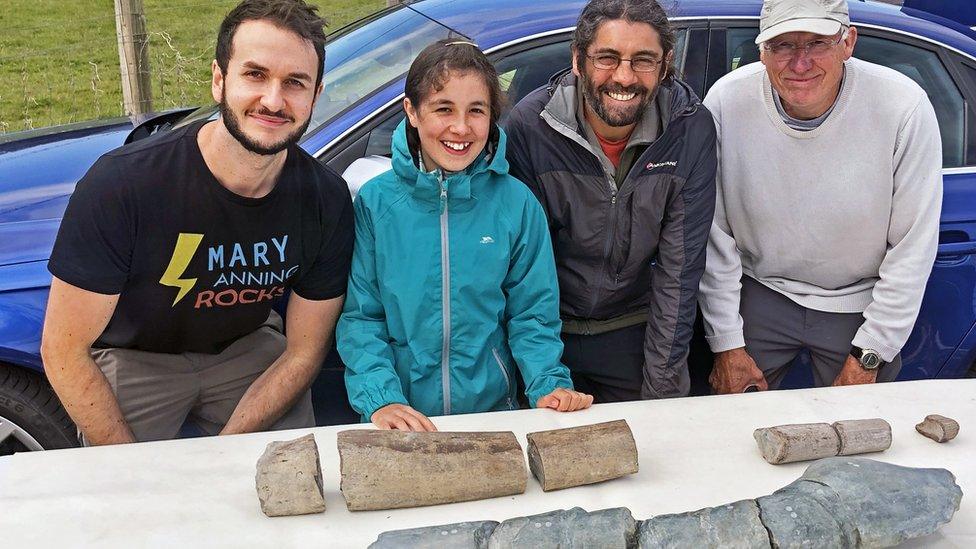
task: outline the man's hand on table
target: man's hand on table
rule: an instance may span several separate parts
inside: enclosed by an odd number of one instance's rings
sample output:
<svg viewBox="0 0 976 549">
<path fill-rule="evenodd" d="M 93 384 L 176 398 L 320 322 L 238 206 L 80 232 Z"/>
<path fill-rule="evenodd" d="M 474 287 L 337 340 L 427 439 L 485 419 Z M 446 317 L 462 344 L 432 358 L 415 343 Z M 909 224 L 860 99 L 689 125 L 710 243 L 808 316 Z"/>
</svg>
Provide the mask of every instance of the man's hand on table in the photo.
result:
<svg viewBox="0 0 976 549">
<path fill-rule="evenodd" d="M 875 383 L 878 370 L 868 370 L 862 367 L 860 361 L 849 354 L 840 373 L 834 381 L 832 386 L 839 386 L 865 384 Z"/>
<path fill-rule="evenodd" d="M 755 386 L 762 391 L 768 390 L 768 384 L 762 372 L 757 366 L 754 360 L 743 347 L 724 351 L 715 354 L 713 369 L 709 377 L 709 382 L 716 394 L 724 394 L 741 393 L 751 386 Z"/>
<path fill-rule="evenodd" d="M 591 406 L 593 402 L 593 396 L 583 393 L 563 388 L 557 388 L 550 393 L 538 399 L 536 403 L 536 408 L 548 408 L 563 412 L 568 412 L 575 411 L 587 408 Z"/>
<path fill-rule="evenodd" d="M 405 431 L 426 432 L 433 432 L 437 431 L 436 426 L 425 416 L 416 410 L 409 406 L 401 404 L 390 404 L 376 410 L 371 417 L 372 423 L 381 429 L 392 429 Z"/>
</svg>

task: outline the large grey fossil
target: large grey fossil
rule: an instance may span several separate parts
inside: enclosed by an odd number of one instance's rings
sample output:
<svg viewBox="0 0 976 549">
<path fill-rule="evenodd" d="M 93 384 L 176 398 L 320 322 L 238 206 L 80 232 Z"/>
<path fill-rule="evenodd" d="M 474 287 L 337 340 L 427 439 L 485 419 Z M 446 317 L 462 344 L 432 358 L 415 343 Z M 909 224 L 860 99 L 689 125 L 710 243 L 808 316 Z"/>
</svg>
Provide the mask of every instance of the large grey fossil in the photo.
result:
<svg viewBox="0 0 976 549">
<path fill-rule="evenodd" d="M 510 547 L 555 548 L 668 548 L 691 547 L 766 548 L 862 548 L 889 547 L 933 532 L 951 520 L 961 501 L 962 492 L 949 470 L 909 468 L 857 457 L 832 457 L 812 463 L 800 478 L 770 495 L 680 514 L 662 515 L 636 523 L 626 508 L 607 509 L 589 513 L 579 508 L 510 519 L 498 524 L 492 522 L 464 523 L 382 533 L 371 548 L 418 547 L 445 549 Z"/>
</svg>

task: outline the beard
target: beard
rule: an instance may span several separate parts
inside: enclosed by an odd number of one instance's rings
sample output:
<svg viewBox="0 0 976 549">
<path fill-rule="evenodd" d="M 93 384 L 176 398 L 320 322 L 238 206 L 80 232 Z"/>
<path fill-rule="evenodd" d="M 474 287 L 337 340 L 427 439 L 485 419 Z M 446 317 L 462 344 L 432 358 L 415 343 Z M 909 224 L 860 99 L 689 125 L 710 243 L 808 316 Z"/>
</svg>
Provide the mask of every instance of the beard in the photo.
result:
<svg viewBox="0 0 976 549">
<path fill-rule="evenodd" d="M 278 142 L 268 145 L 257 142 L 246 134 L 242 129 L 240 119 L 229 106 L 226 101 L 226 94 L 222 94 L 222 98 L 219 104 L 219 110 L 225 126 L 230 134 L 248 151 L 260 155 L 274 155 L 297 143 L 304 134 L 310 124 L 311 118 L 310 116 L 301 126 Z M 255 112 L 262 115 L 278 117 L 294 121 L 292 117 L 282 111 L 274 112 L 262 108 Z"/>
<path fill-rule="evenodd" d="M 588 74 L 584 71 L 580 77 L 584 99 L 593 111 L 603 122 L 612 127 L 622 127 L 634 124 L 640 119 L 650 102 L 654 97 L 650 90 L 639 84 L 626 87 L 610 82 L 598 87 L 594 85 Z M 632 106 L 610 106 L 604 101 L 614 101 L 605 97 L 605 93 L 612 93 L 627 94 L 634 93 L 641 98 L 639 102 Z"/>
</svg>

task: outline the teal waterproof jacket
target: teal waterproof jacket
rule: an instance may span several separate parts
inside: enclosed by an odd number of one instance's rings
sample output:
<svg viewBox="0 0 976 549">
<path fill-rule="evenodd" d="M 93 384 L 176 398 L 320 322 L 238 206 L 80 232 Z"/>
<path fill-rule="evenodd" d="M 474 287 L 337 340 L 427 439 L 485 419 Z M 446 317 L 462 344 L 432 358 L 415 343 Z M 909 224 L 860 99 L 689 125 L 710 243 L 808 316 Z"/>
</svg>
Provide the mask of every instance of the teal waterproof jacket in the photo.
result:
<svg viewBox="0 0 976 549">
<path fill-rule="evenodd" d="M 560 336 L 558 287 L 547 221 L 540 204 L 525 185 L 509 175 L 502 131 L 467 170 L 443 177 L 440 171 L 421 173 L 407 142 L 405 121 L 400 123 L 393 136 L 392 170 L 365 183 L 354 204 L 356 229 L 355 247 L 344 310 L 337 327 L 337 347 L 346 366 L 345 378 L 350 404 L 368 422 L 375 410 L 392 403 L 406 404 L 429 416 L 517 409 L 515 367 L 521 372 L 530 404 L 559 387 L 573 388 L 568 369 L 560 361 L 563 348 Z"/>
</svg>

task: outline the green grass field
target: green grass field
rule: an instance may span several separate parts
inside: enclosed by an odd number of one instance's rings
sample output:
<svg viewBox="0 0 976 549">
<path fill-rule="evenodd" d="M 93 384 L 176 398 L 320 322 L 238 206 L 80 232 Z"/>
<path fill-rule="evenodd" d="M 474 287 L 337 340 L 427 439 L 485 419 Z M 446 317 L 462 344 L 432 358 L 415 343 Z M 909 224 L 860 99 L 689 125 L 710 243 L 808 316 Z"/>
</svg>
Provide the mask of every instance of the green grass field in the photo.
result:
<svg viewBox="0 0 976 549">
<path fill-rule="evenodd" d="M 113 0 L 0 0 L 0 133 L 123 115 Z M 144 0 L 150 46 L 154 111 L 209 102 L 210 63 L 213 57 L 216 32 L 222 17 L 240 0 Z M 310 0 L 329 21 L 328 32 L 384 7 L 386 0 Z"/>
</svg>

